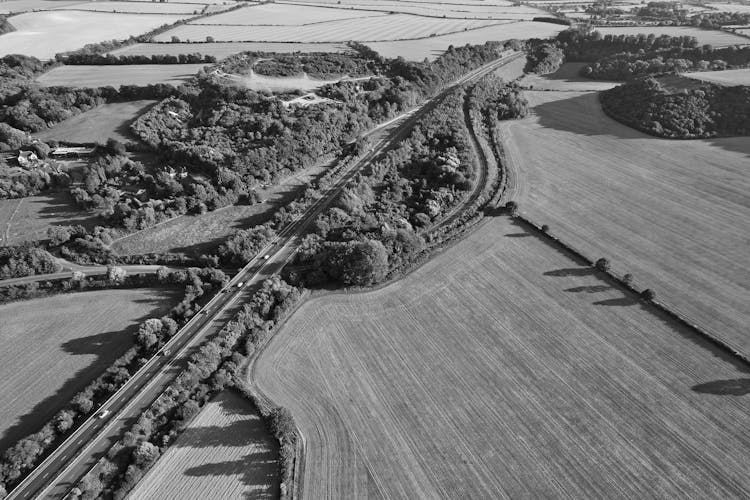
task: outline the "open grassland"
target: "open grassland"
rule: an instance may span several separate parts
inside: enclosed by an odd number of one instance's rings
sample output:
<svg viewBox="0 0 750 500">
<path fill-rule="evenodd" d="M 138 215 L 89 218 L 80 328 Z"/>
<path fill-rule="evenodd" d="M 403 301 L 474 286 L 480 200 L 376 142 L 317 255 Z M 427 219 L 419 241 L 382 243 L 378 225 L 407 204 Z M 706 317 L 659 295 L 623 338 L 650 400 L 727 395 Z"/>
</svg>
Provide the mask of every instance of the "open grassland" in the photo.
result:
<svg viewBox="0 0 750 500">
<path fill-rule="evenodd" d="M 218 59 L 222 59 L 234 54 L 246 51 L 258 51 L 284 53 L 301 52 L 305 53 L 316 52 L 345 52 L 349 50 L 345 44 L 313 44 L 291 43 L 245 42 L 217 42 L 215 43 L 141 43 L 132 45 L 115 50 L 109 53 L 116 55 L 144 55 L 149 56 L 166 54 L 173 55 L 198 53 L 213 56 Z"/>
<path fill-rule="evenodd" d="M 184 14 L 195 15 L 201 13 L 206 4 L 197 4 L 169 2 L 146 2 L 124 1 L 95 1 L 79 3 L 58 8 L 60 9 L 94 11 L 103 12 L 138 13 L 153 14 Z"/>
<path fill-rule="evenodd" d="M 330 80 L 313 78 L 306 74 L 288 77 L 276 77 L 261 75 L 251 70 L 247 74 L 239 75 L 225 75 L 226 81 L 231 84 L 246 87 L 250 89 L 258 91 L 279 92 L 289 92 L 297 90 L 311 91 L 326 85 L 339 82 L 343 78 L 329 79 Z M 368 79 L 371 77 L 358 77 L 353 80 L 358 80 Z"/>
<path fill-rule="evenodd" d="M 104 86 L 111 86 L 117 88 L 121 85 L 144 85 L 160 83 L 178 85 L 193 77 L 200 69 L 210 65 L 204 64 L 144 64 L 142 65 L 112 65 L 96 66 L 82 65 L 60 66 L 49 71 L 37 78 L 37 82 L 43 86 L 99 87 Z"/>
<path fill-rule="evenodd" d="M 130 494 L 129 499 L 150 498 L 168 500 L 199 500 L 211 498 L 237 498 L 274 499 L 279 497 L 279 484 L 278 443 L 268 431 L 257 410 L 245 399 L 231 391 L 225 391 L 206 405 L 177 440 L 158 461 Z"/>
<path fill-rule="evenodd" d="M 326 168 L 319 166 L 306 169 L 286 178 L 279 184 L 258 192 L 265 202 L 252 205 L 234 205 L 201 215 L 179 217 L 165 223 L 131 234 L 114 242 L 111 248 L 121 255 L 138 254 L 156 252 L 183 252 L 198 256 L 214 249 L 235 229 L 247 229 L 268 220 L 279 208 L 287 203 L 311 180 L 324 172 Z"/>
<path fill-rule="evenodd" d="M 206 25 L 188 24 L 177 27 L 154 37 L 155 41 L 168 41 L 175 35 L 182 41 L 198 41 L 205 40 L 207 36 L 212 36 L 215 41 L 255 41 L 278 42 L 331 42 L 415 39 L 454 32 L 461 32 L 500 23 L 504 21 L 442 19 L 421 17 L 401 14 L 392 15 L 375 13 L 371 16 L 352 19 L 331 21 L 307 25 L 269 26 L 221 25 Z"/>
<path fill-rule="evenodd" d="M 256 26 L 265 25 L 273 26 L 314 24 L 327 21 L 342 20 L 371 16 L 377 12 L 356 11 L 331 8 L 323 8 L 311 6 L 289 5 L 272 3 L 245 7 L 231 12 L 208 17 L 199 20 L 194 24 L 221 25 L 252 25 Z"/>
<path fill-rule="evenodd" d="M 745 68 L 743 69 L 739 69 L 719 71 L 712 71 L 688 73 L 681 74 L 683 76 L 695 79 L 719 84 L 728 86 L 743 85 L 750 85 L 750 69 Z"/>
<path fill-rule="evenodd" d="M 715 47 L 724 47 L 732 45 L 745 45 L 750 43 L 748 39 L 725 31 L 715 30 L 707 30 L 693 27 L 653 26 L 635 26 L 631 27 L 596 27 L 595 29 L 603 34 L 622 35 L 654 34 L 657 36 L 663 35 L 676 36 L 692 36 L 696 38 L 700 44 L 709 44 Z"/>
<path fill-rule="evenodd" d="M 554 92 L 525 92 L 533 110 L 529 118 L 504 124 L 504 143 L 509 162 L 517 176 L 514 198 L 520 202 L 522 212 L 539 224 L 550 224 L 551 231 L 592 258 L 607 257 L 616 271 L 633 274 L 638 285 L 654 289 L 660 300 L 745 354 L 750 356 L 750 254 L 747 250 L 750 239 L 750 175 L 750 142 L 747 137 L 683 141 L 653 138 L 612 120 L 602 112 L 596 93 Z"/>
<path fill-rule="evenodd" d="M 165 24 L 170 24 L 187 16 L 181 15 L 139 14 L 123 14 L 91 12 L 57 11 L 28 12 L 9 19 L 16 31 L 0 36 L 0 56 L 17 53 L 33 56 L 43 60 L 52 59 L 56 53 L 74 50 L 82 47 L 87 44 L 115 39 L 125 39 L 131 36 L 145 33 Z"/>
<path fill-rule="evenodd" d="M 140 321 L 165 314 L 178 298 L 176 294 L 164 290 L 132 289 L 72 293 L 8 304 L 0 306 L 0 371 L 0 400 L 4 401 L 0 409 L 0 449 L 5 449 L 13 442 L 27 434 L 36 431 L 79 391 L 100 374 L 133 343 L 133 330 Z"/>
<path fill-rule="evenodd" d="M 750 494 L 746 465 L 750 459 L 750 439 L 745 431 L 750 404 L 748 366 L 737 364 L 691 332 L 679 328 L 603 280 L 586 267 L 503 217 L 483 223 L 474 233 L 403 280 L 379 290 L 361 294 L 335 294 L 308 301 L 289 320 L 258 359 L 254 380 L 273 400 L 291 410 L 306 439 L 304 498 L 452 498 L 460 490 L 462 498 L 738 498 Z"/>
<path fill-rule="evenodd" d="M 114 138 L 124 143 L 133 141 L 136 137 L 129 130 L 130 124 L 141 114 L 147 111 L 149 107 L 157 102 L 153 100 L 140 100 L 118 103 L 108 103 L 71 118 L 52 127 L 33 135 L 43 141 L 55 140 L 79 143 L 97 142 L 104 144 L 108 138 Z"/>
<path fill-rule="evenodd" d="M 491 26 L 474 30 L 410 41 L 392 41 L 368 43 L 369 46 L 385 57 L 393 58 L 401 56 L 408 60 L 421 61 L 427 58 L 432 60 L 441 55 L 451 45 L 460 46 L 468 44 L 480 44 L 489 41 L 503 41 L 513 39 L 540 38 L 547 38 L 555 36 L 566 27 L 549 23 L 523 21 Z"/>
<path fill-rule="evenodd" d="M 82 225 L 90 230 L 95 226 L 103 223 L 100 219 L 76 207 L 67 191 L 61 191 L 23 198 L 0 200 L 0 245 L 18 244 L 24 241 L 31 241 L 47 238 L 47 231 L 50 227 L 58 225 Z"/>
<path fill-rule="evenodd" d="M 601 81 L 590 79 L 580 76 L 580 71 L 588 63 L 565 63 L 554 73 L 541 76 L 533 73 L 525 75 L 520 82 L 524 87 L 536 90 L 579 91 L 584 91 L 588 90 L 595 91 L 606 90 L 621 84 L 617 82 Z"/>
</svg>

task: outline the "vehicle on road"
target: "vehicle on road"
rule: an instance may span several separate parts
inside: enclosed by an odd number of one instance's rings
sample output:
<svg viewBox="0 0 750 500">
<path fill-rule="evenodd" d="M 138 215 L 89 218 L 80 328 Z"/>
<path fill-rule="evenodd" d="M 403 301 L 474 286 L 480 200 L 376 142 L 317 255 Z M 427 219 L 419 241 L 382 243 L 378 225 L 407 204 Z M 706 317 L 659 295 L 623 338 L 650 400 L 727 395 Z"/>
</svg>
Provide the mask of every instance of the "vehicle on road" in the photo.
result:
<svg viewBox="0 0 750 500">
<path fill-rule="evenodd" d="M 101 411 L 98 416 L 99 419 L 103 419 L 107 417 L 112 412 L 109 410 L 104 409 L 106 410 Z"/>
<path fill-rule="evenodd" d="M 241 288 L 243 286 L 244 282 L 240 282 L 237 284 L 237 288 Z"/>
<path fill-rule="evenodd" d="M 267 254 L 263 256 L 263 260 L 268 260 L 270 257 L 271 256 Z"/>
</svg>

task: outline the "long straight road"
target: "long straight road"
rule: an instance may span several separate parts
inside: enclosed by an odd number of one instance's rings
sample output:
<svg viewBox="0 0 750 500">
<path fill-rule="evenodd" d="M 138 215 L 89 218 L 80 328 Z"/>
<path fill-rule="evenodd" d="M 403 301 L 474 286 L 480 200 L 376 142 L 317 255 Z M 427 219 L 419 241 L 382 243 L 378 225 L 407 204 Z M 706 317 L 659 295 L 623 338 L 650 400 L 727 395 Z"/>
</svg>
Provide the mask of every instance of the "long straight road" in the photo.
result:
<svg viewBox="0 0 750 500">
<path fill-rule="evenodd" d="M 299 244 L 299 239 L 313 222 L 330 204 L 359 170 L 403 138 L 417 120 L 434 107 L 434 103 L 455 87 L 477 79 L 518 57 L 519 53 L 514 52 L 465 75 L 438 95 L 422 104 L 419 108 L 403 114 L 366 133 L 374 143 L 372 149 L 363 157 L 346 168 L 339 178 L 299 219 L 284 230 L 231 280 L 223 292 L 218 294 L 171 339 L 165 348 L 169 350 L 169 355 L 153 357 L 114 395 L 38 466 L 8 497 L 12 499 L 45 498 L 63 498 L 77 482 L 119 438 L 169 385 L 186 365 L 190 356 L 207 339 L 218 333 L 239 311 L 262 281 L 280 271 L 292 258 Z M 110 413 L 100 418 L 105 409 Z"/>
</svg>

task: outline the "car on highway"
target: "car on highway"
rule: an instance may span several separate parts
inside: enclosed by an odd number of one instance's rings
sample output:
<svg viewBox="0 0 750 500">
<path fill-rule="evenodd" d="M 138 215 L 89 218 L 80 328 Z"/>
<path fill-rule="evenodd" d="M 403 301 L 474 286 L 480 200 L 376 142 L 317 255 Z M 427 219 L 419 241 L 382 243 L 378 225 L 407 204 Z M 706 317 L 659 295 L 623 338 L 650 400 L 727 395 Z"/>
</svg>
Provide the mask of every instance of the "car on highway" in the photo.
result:
<svg viewBox="0 0 750 500">
<path fill-rule="evenodd" d="M 106 410 L 101 411 L 98 416 L 99 419 L 103 419 L 107 417 L 111 412 L 112 411 L 108 410 L 104 409 Z"/>
<path fill-rule="evenodd" d="M 263 260 L 268 260 L 270 257 L 271 256 L 267 254 L 263 256 Z"/>
<path fill-rule="evenodd" d="M 237 288 L 241 288 L 243 286 L 244 282 L 240 282 L 237 284 Z"/>
</svg>

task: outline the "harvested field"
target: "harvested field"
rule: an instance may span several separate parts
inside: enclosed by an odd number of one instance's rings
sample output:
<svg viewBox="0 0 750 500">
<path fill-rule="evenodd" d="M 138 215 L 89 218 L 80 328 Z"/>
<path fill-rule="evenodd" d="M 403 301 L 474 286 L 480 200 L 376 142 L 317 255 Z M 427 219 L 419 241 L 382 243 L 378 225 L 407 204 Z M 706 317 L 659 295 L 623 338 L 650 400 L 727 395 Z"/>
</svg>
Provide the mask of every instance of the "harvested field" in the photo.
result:
<svg viewBox="0 0 750 500">
<path fill-rule="evenodd" d="M 237 498 L 274 499 L 279 497 L 279 484 L 278 443 L 268 431 L 258 412 L 249 401 L 231 391 L 226 391 L 207 404 L 129 495 L 129 499 L 150 498 L 168 500 L 195 500 L 211 498 Z"/>
<path fill-rule="evenodd" d="M 60 0 L 7 0 L 0 2 L 0 14 L 16 13 L 27 12 L 35 10 L 50 10 L 76 4 L 81 2 L 74 0 L 70 1 Z"/>
<path fill-rule="evenodd" d="M 750 5 L 745 4 L 729 3 L 709 3 L 705 5 L 719 11 L 732 13 L 736 12 L 745 13 L 750 13 Z"/>
<path fill-rule="evenodd" d="M 750 85 L 750 69 L 746 68 L 744 69 L 738 69 L 719 71 L 714 71 L 687 73 L 683 73 L 682 76 L 708 82 L 715 83 L 727 86 L 744 85 Z"/>
<path fill-rule="evenodd" d="M 171 3 L 161 2 L 111 1 L 94 1 L 92 2 L 76 3 L 76 4 L 58 8 L 58 9 L 106 12 L 131 13 L 156 14 L 189 14 L 190 16 L 200 14 L 206 4 Z"/>
<path fill-rule="evenodd" d="M 481 44 L 490 41 L 503 41 L 512 39 L 541 38 L 555 37 L 565 27 L 549 23 L 533 22 L 513 22 L 459 33 L 410 41 L 393 41 L 368 43 L 369 46 L 385 57 L 391 58 L 401 56 L 408 60 L 421 61 L 427 58 L 432 60 L 439 56 L 451 45 Z"/>
<path fill-rule="evenodd" d="M 619 82 L 612 82 L 589 79 L 581 76 L 580 72 L 588 63 L 565 63 L 554 73 L 540 76 L 532 73 L 525 75 L 521 82 L 523 86 L 537 90 L 574 91 L 597 91 L 610 89 L 620 84 Z"/>
<path fill-rule="evenodd" d="M 700 44 L 710 44 L 716 47 L 724 47 L 732 45 L 745 45 L 750 43 L 748 39 L 725 31 L 713 30 L 706 30 L 698 28 L 689 27 L 653 26 L 636 26 L 632 27 L 595 27 L 595 29 L 604 35 L 608 34 L 617 35 L 626 35 L 649 34 L 653 33 L 658 36 L 662 35 L 677 36 L 695 36 Z"/>
<path fill-rule="evenodd" d="M 153 100 L 140 100 L 127 102 L 105 104 L 62 122 L 49 129 L 37 133 L 33 136 L 43 141 L 53 140 L 81 143 L 96 142 L 104 144 L 108 138 L 113 138 L 125 143 L 138 140 L 130 131 L 129 126 L 138 116 L 147 111 L 149 107 L 158 102 Z"/>
<path fill-rule="evenodd" d="M 658 298 L 688 319 L 750 356 L 750 337 L 746 328 L 750 321 L 750 254 L 746 250 L 750 237 L 750 177 L 748 171 L 750 144 L 746 137 L 685 141 L 661 139 L 646 135 L 613 120 L 602 112 L 596 93 L 554 92 L 526 92 L 533 113 L 525 119 L 504 124 L 504 145 L 510 163 L 518 178 L 514 199 L 519 201 L 522 212 L 539 224 L 548 224 L 554 234 L 592 258 L 607 257 L 617 273 L 633 273 L 637 285 L 654 289 Z"/>
<path fill-rule="evenodd" d="M 234 54 L 246 51 L 258 51 L 284 53 L 299 52 L 345 52 L 349 50 L 344 44 L 316 44 L 251 42 L 218 42 L 216 43 L 142 43 L 136 44 L 112 51 L 111 54 L 120 55 L 157 55 L 166 54 L 173 55 L 197 53 L 214 56 L 218 59 L 222 59 Z"/>
<path fill-rule="evenodd" d="M 0 411 L 0 449 L 4 449 L 26 434 L 36 431 L 78 392 L 111 365 L 113 361 L 132 345 L 133 329 L 142 320 L 163 315 L 178 299 L 177 294 L 166 290 L 142 289 L 128 289 L 72 293 L 8 304 L 0 306 L 0 316 L 3 320 L 0 329 L 0 365 L 2 369 L 0 380 L 0 399 L 4 402 Z"/>
<path fill-rule="evenodd" d="M 103 223 L 99 218 L 76 207 L 67 191 L 61 191 L 18 199 L 10 199 L 0 200 L 0 245 L 17 244 L 22 242 L 43 239 L 47 238 L 47 228 L 58 225 L 82 225 L 90 230 Z"/>
<path fill-rule="evenodd" d="M 81 65 L 59 66 L 45 73 L 37 78 L 37 82 L 43 86 L 61 86 L 90 87 L 111 86 L 117 88 L 122 85 L 144 85 L 160 83 L 178 85 L 190 79 L 201 69 L 211 65 L 205 64 L 144 64 L 142 65 L 113 65 L 95 66 Z"/>
<path fill-rule="evenodd" d="M 133 35 L 139 35 L 165 24 L 170 24 L 187 16 L 183 15 L 144 14 L 140 15 L 91 12 L 44 11 L 27 13 L 12 17 L 9 22 L 18 30 L 0 36 L 0 56 L 17 53 L 33 56 L 43 60 L 52 59 L 56 53 L 74 50 L 82 47 L 87 44 L 114 39 L 125 39 Z"/>
<path fill-rule="evenodd" d="M 364 11 L 314 7 L 315 6 L 288 5 L 272 3 L 246 7 L 227 13 L 212 16 L 198 20 L 194 24 L 217 25 L 245 25 L 262 26 L 309 25 L 327 21 L 342 20 L 371 16 L 378 13 Z"/>
<path fill-rule="evenodd" d="M 265 202 L 252 205 L 235 205 L 201 215 L 180 217 L 159 225 L 129 235 L 116 241 L 111 247 L 120 255 L 138 254 L 156 252 L 183 252 L 198 256 L 214 249 L 235 229 L 247 229 L 268 220 L 278 209 L 292 199 L 305 183 L 323 173 L 325 169 L 321 167 L 314 167 L 287 178 L 279 184 L 259 192 Z"/>
<path fill-rule="evenodd" d="M 750 439 L 744 429 L 750 407 L 748 366 L 735 363 L 697 336 L 669 322 L 568 256 L 503 217 L 489 220 L 468 237 L 403 280 L 371 293 L 329 295 L 306 302 L 271 341 L 256 363 L 255 381 L 276 403 L 290 408 L 306 439 L 305 498 L 452 498 L 460 491 L 463 498 L 729 498 L 750 495 L 746 465 L 750 459 Z"/>
<path fill-rule="evenodd" d="M 495 25 L 503 21 L 484 21 L 426 18 L 401 14 L 392 15 L 373 13 L 372 16 L 348 20 L 340 20 L 302 26 L 197 25 L 189 24 L 180 26 L 154 37 L 154 41 L 168 41 L 175 35 L 182 41 L 192 41 L 205 40 L 207 36 L 211 36 L 217 41 L 310 42 L 343 42 L 352 40 L 363 41 L 415 39 L 448 33 L 462 32 L 490 25 Z"/>
</svg>

